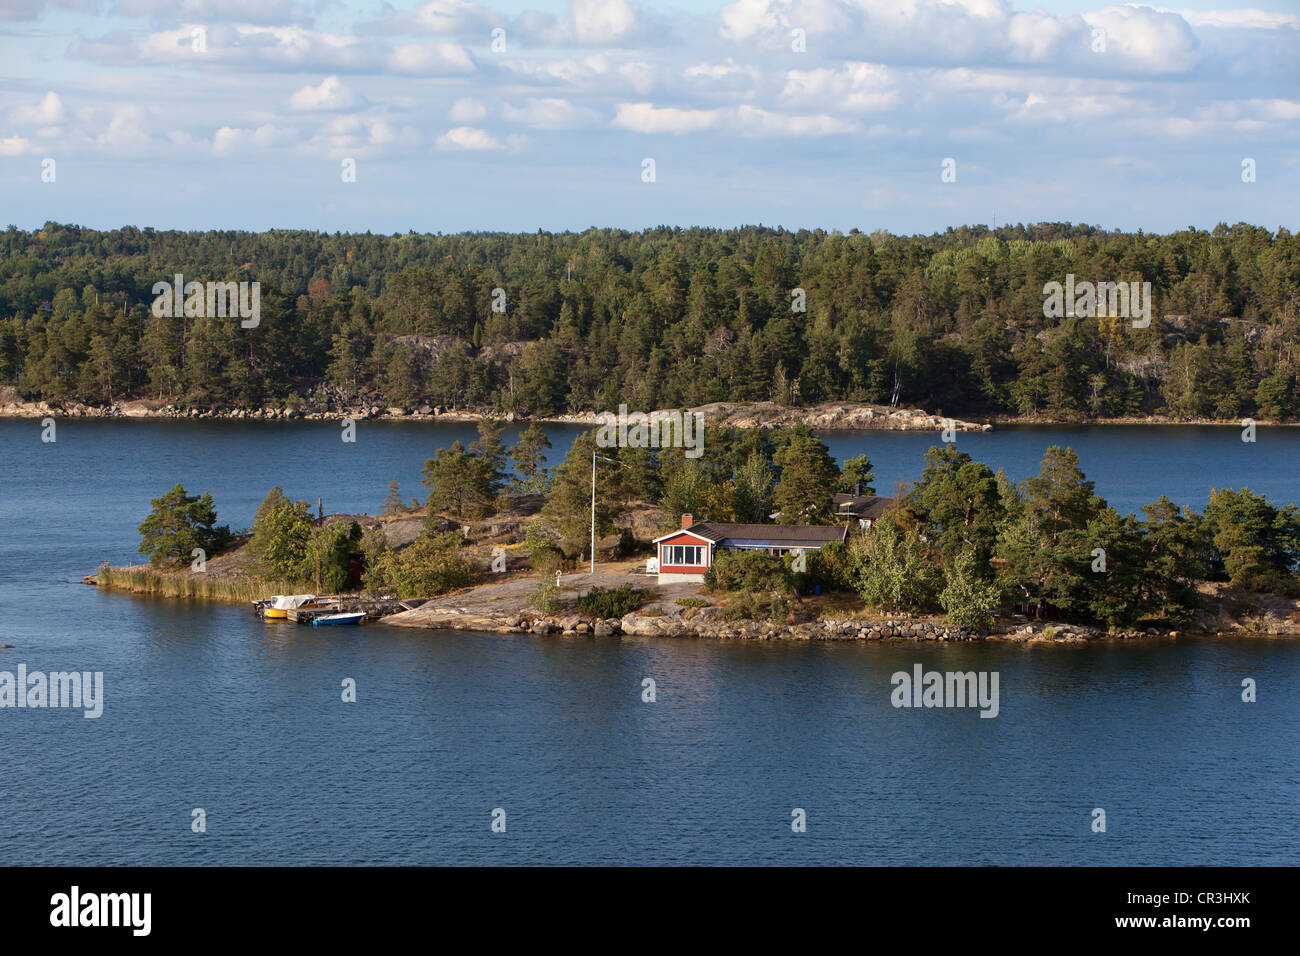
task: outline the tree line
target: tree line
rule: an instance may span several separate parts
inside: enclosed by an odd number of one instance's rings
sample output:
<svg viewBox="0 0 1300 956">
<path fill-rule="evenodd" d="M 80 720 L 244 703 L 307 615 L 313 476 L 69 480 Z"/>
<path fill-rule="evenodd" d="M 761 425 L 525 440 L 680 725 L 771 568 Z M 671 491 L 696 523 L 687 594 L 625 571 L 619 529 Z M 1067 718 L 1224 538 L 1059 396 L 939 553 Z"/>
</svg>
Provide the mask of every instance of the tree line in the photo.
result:
<svg viewBox="0 0 1300 956">
<path fill-rule="evenodd" d="M 539 416 L 582 410 L 678 408 L 718 401 L 772 401 L 795 405 L 841 400 L 913 406 L 952 416 L 1017 415 L 1077 420 L 1162 413 L 1180 419 L 1294 418 L 1300 411 L 1300 242 L 1291 232 L 1242 224 L 1159 235 L 1060 223 L 951 229 L 927 237 L 764 228 L 591 230 L 580 233 L 415 235 L 327 234 L 290 230 L 182 232 L 129 228 L 104 232 L 51 222 L 39 230 L 0 232 L 0 382 L 35 400 L 101 404 L 144 397 L 196 408 L 273 406 L 341 409 L 366 401 L 386 406 L 464 408 Z M 188 280 L 258 281 L 263 286 L 260 323 L 247 330 L 235 319 L 196 315 L 153 316 L 153 283 Z M 1043 286 L 1069 274 L 1081 281 L 1151 282 L 1154 310 L 1148 328 L 1117 316 L 1045 316 Z"/>
</svg>

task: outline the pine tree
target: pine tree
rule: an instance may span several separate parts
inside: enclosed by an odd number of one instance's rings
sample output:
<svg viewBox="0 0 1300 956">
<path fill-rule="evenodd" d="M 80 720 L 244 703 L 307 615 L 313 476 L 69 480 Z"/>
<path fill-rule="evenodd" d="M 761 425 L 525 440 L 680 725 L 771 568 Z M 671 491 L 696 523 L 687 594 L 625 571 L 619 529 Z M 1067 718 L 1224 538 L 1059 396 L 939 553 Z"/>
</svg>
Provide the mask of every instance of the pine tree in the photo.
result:
<svg viewBox="0 0 1300 956">
<path fill-rule="evenodd" d="M 208 557 L 217 553 L 231 538 L 228 526 L 215 527 L 216 513 L 211 494 L 206 492 L 201 496 L 189 496 L 181 483 L 161 497 L 151 500 L 152 511 L 138 527 L 142 540 L 138 549 L 140 553 L 149 555 L 150 563 L 157 567 L 189 559 L 195 549 L 202 549 Z"/>
<path fill-rule="evenodd" d="M 396 479 L 392 479 L 388 486 L 388 493 L 383 505 L 383 513 L 386 515 L 393 515 L 398 514 L 405 510 L 405 506 L 403 500 L 400 490 L 400 484 Z"/>
<path fill-rule="evenodd" d="M 564 539 L 577 549 L 587 544 L 590 531 L 592 459 L 593 452 L 610 459 L 610 450 L 596 447 L 594 431 L 587 431 L 578 436 L 563 462 L 556 470 L 555 478 L 543 514 L 557 527 Z M 597 467 L 596 528 L 598 535 L 606 535 L 614 530 L 614 522 L 623 512 L 626 506 L 616 465 L 598 461 Z"/>
<path fill-rule="evenodd" d="M 732 498 L 734 514 L 737 521 L 745 523 L 761 523 L 769 520 L 772 511 L 775 479 L 771 466 L 764 455 L 756 451 L 750 454 L 736 474 Z"/>
<path fill-rule="evenodd" d="M 780 512 L 779 522 L 787 524 L 802 523 L 831 523 L 834 517 L 831 496 L 839 483 L 840 473 L 825 444 L 804 425 L 781 432 L 775 441 L 774 461 L 780 472 L 774 495 L 774 504 Z"/>
<path fill-rule="evenodd" d="M 932 446 L 925 454 L 926 466 L 919 481 L 906 495 L 904 504 L 919 520 L 927 537 L 938 543 L 945 560 L 950 561 L 967 548 L 972 548 L 977 562 L 987 562 L 996 541 L 998 526 L 1005 516 L 997 478 L 986 465 L 973 461 L 970 455 L 946 445 L 941 447 Z"/>
<path fill-rule="evenodd" d="M 840 465 L 840 473 L 839 490 L 848 494 L 861 495 L 875 495 L 875 490 L 871 483 L 875 477 L 871 461 L 866 455 L 862 454 L 846 460 Z"/>
<path fill-rule="evenodd" d="M 459 520 L 482 518 L 490 513 L 494 497 L 491 466 L 486 458 L 468 452 L 459 440 L 448 449 L 439 449 L 433 458 L 426 461 L 422 473 L 428 494 L 426 498 L 427 517 L 433 523 L 443 511 L 449 513 Z"/>
<path fill-rule="evenodd" d="M 544 465 L 544 450 L 552 447 L 548 437 L 538 424 L 532 422 L 519 435 L 514 445 L 510 447 L 509 456 L 519 477 L 518 484 L 520 490 L 530 493 L 544 493 L 549 483 L 546 469 Z"/>
<path fill-rule="evenodd" d="M 505 429 L 505 421 L 494 418 L 484 418 L 479 420 L 477 427 L 479 438 L 469 445 L 468 452 L 483 460 L 487 472 L 489 485 L 494 494 L 503 487 L 507 477 L 506 470 L 507 452 L 501 440 Z"/>
</svg>

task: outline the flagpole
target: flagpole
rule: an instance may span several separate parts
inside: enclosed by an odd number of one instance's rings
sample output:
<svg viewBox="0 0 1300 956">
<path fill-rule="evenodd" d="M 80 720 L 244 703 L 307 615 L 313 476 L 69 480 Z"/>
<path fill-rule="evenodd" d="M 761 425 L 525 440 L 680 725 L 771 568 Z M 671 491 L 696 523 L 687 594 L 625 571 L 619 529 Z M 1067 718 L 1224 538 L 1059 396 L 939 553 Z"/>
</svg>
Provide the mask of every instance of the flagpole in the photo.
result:
<svg viewBox="0 0 1300 956">
<path fill-rule="evenodd" d="M 594 577 L 595 565 L 595 535 L 596 481 L 596 452 L 593 451 L 592 466 L 592 487 L 591 510 L 591 573 Z"/>
</svg>

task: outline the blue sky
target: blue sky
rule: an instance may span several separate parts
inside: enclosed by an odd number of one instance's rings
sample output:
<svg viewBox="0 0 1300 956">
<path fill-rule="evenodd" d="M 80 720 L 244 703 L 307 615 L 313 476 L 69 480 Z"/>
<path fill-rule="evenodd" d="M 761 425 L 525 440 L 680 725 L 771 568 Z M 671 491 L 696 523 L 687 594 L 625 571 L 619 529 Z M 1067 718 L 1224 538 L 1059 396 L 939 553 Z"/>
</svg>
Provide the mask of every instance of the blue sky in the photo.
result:
<svg viewBox="0 0 1300 956">
<path fill-rule="evenodd" d="M 0 0 L 0 221 L 30 228 L 52 219 L 98 227 L 291 228 L 376 232 L 763 224 L 925 233 L 967 223 L 1063 220 L 1156 231 L 1240 221 L 1295 229 L 1300 201 L 1300 2 L 1259 0 L 1248 7 L 1198 0 L 1154 6 L 994 0 L 752 0 L 664 3 L 623 0 L 440 0 L 390 3 L 325 0 Z M 54 160 L 54 182 L 41 181 L 44 161 Z M 340 176 L 346 159 L 355 162 L 355 182 Z M 1253 161 L 1255 182 L 1241 179 L 1245 160 Z M 504 49 L 492 49 L 493 30 L 504 30 Z M 654 161 L 654 182 L 643 181 L 647 159 Z"/>
</svg>

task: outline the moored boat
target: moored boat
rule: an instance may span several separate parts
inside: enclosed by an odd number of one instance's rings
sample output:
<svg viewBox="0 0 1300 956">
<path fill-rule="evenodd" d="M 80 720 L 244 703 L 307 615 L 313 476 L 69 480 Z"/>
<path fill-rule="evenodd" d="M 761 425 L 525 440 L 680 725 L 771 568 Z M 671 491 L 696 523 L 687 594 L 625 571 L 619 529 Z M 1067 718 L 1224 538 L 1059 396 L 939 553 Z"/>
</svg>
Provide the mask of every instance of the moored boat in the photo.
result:
<svg viewBox="0 0 1300 956">
<path fill-rule="evenodd" d="M 352 613 L 343 613 L 329 614 L 313 617 L 310 624 L 314 627 L 340 625 L 352 625 L 359 624 L 365 617 L 365 612 L 354 612 Z"/>
</svg>

